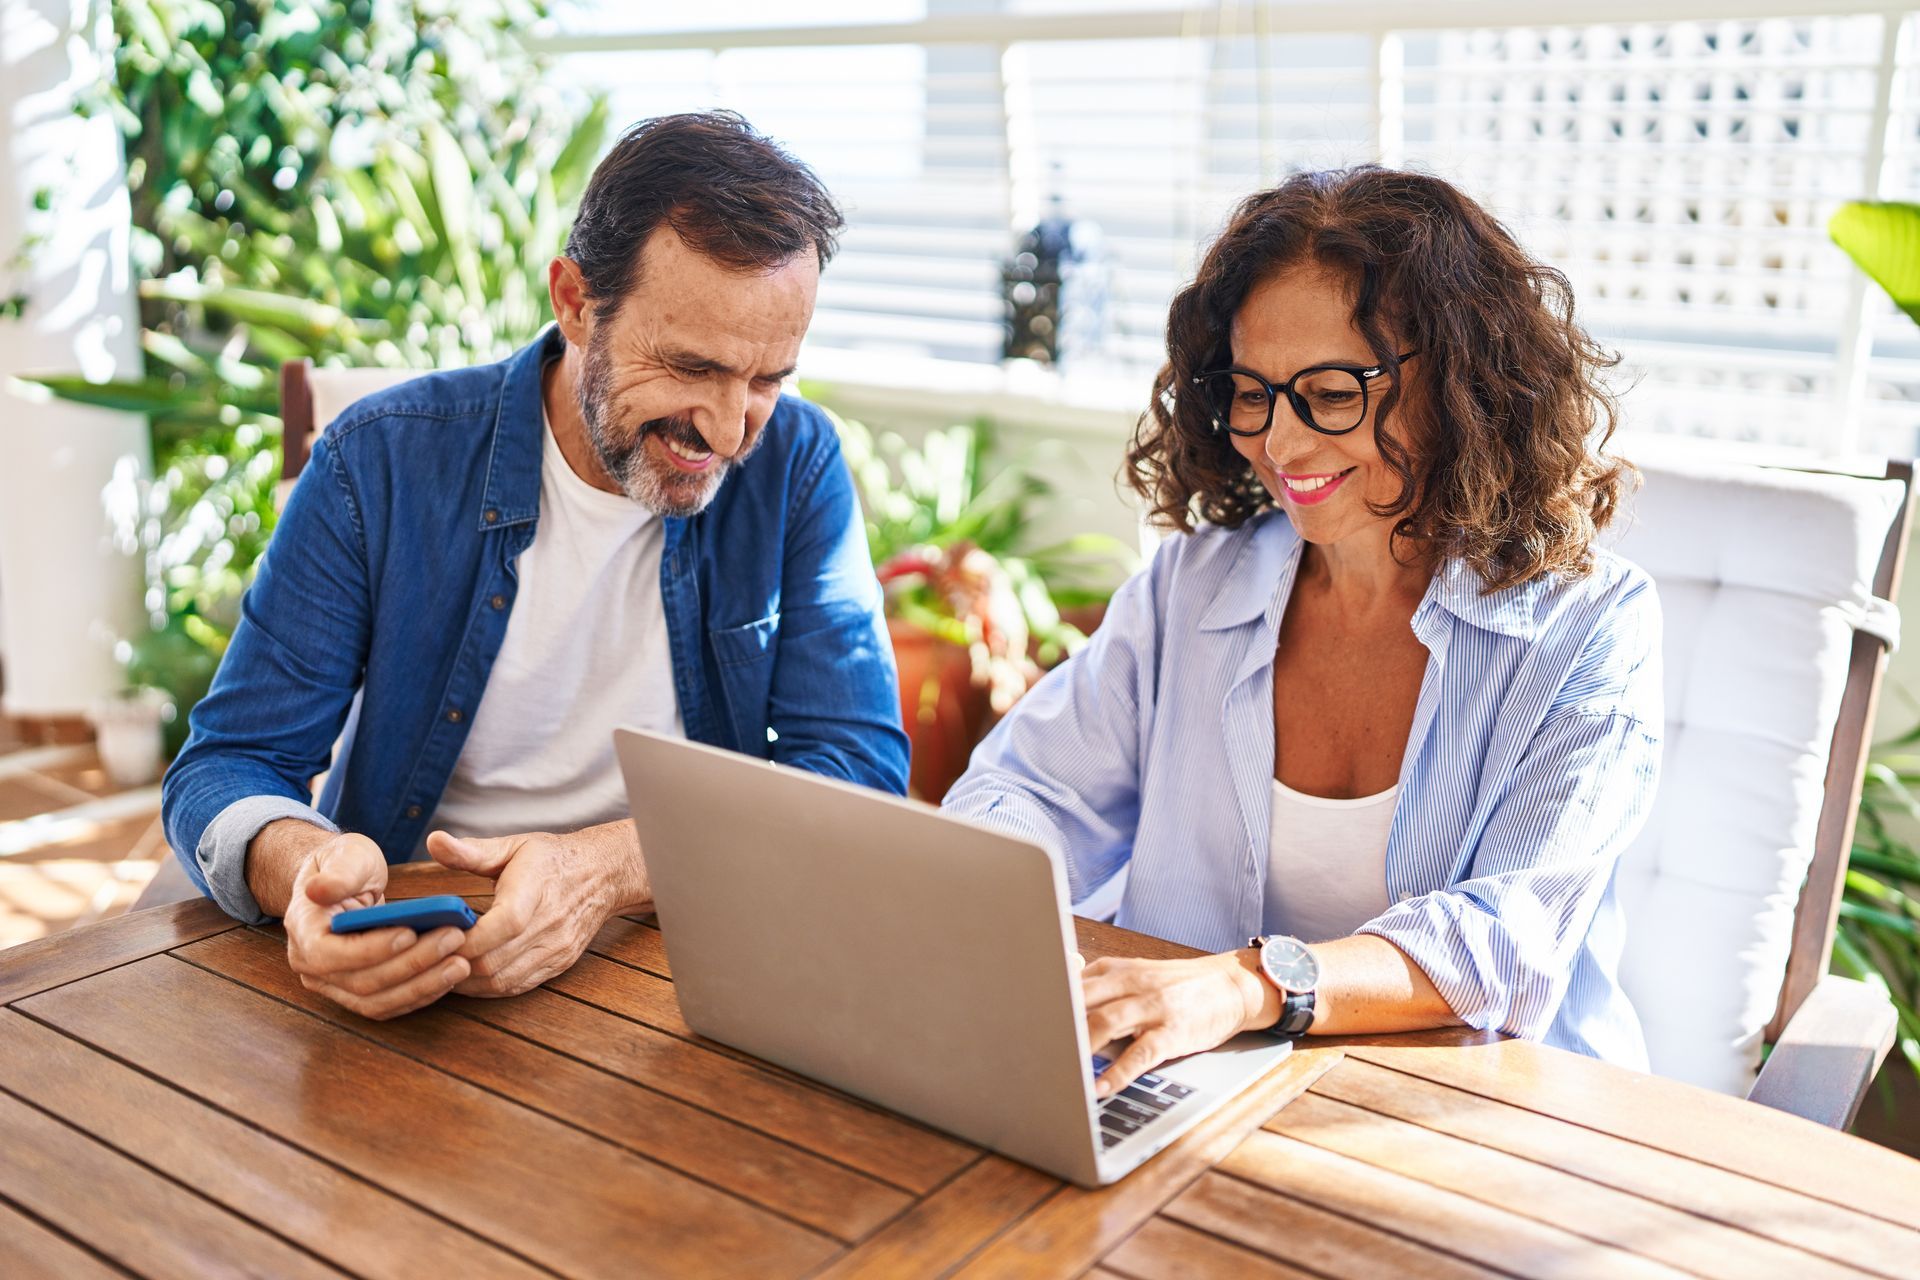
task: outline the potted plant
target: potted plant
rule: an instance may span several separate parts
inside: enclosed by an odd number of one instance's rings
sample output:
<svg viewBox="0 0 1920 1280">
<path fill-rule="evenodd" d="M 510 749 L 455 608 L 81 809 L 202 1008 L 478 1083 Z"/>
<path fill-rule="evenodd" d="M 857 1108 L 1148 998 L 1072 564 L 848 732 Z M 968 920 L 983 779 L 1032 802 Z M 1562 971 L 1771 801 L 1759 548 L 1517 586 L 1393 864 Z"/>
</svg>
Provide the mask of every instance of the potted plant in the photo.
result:
<svg viewBox="0 0 1920 1280">
<path fill-rule="evenodd" d="M 122 655 L 130 683 L 164 688 L 179 710 L 167 729 L 175 750 L 229 640 L 244 592 L 274 527 L 279 472 L 277 370 L 286 361 L 433 369 L 504 357 L 546 324 L 544 265 L 565 243 L 568 208 L 584 186 L 605 134 L 607 102 L 551 82 L 545 61 L 520 47 L 516 32 L 548 12 L 548 0 L 477 0 L 463 6 L 408 0 L 374 6 L 334 0 L 241 13 L 195 0 L 113 0 L 113 66 L 82 109 L 112 115 L 125 140 L 144 357 L 142 376 L 96 384 L 74 374 L 29 378 L 60 398 L 148 415 L 152 430 L 154 479 L 125 482 L 122 542 L 145 553 L 150 632 L 127 638 Z"/>
<path fill-rule="evenodd" d="M 930 431 L 916 449 L 894 432 L 876 435 L 860 422 L 833 416 L 862 501 L 872 561 L 885 591 L 887 618 L 899 670 L 903 724 L 912 742 L 911 793 L 935 804 L 964 770 L 973 746 L 1040 674 L 1080 648 L 1113 589 L 1134 566 L 1134 552 L 1115 538 L 1088 533 L 1046 546 L 1033 546 L 1034 508 L 1054 493 L 1029 456 L 988 472 L 992 435 L 984 420 Z"/>
<path fill-rule="evenodd" d="M 1834 945 L 1833 970 L 1884 988 L 1895 1006 L 1898 1018 L 1897 1049 L 1920 1079 L 1920 846 L 1920 728 L 1874 748 L 1867 770 Z M 1920 205 L 1889 202 L 1854 202 L 1840 208 L 1828 224 L 1832 238 L 1890 297 L 1907 316 L 1920 324 Z"/>
</svg>

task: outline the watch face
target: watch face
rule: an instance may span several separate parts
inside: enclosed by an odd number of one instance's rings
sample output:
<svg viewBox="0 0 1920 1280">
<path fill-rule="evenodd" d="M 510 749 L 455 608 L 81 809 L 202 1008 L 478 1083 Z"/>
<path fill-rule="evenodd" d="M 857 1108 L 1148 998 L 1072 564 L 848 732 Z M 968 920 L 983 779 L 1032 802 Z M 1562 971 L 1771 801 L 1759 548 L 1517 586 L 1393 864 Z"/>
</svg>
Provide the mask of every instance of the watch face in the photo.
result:
<svg viewBox="0 0 1920 1280">
<path fill-rule="evenodd" d="M 1318 963 L 1306 946 L 1293 937 L 1269 937 L 1260 950 L 1260 959 L 1263 970 L 1276 986 L 1287 992 L 1300 993 L 1312 991 L 1316 988 L 1318 979 Z"/>
</svg>

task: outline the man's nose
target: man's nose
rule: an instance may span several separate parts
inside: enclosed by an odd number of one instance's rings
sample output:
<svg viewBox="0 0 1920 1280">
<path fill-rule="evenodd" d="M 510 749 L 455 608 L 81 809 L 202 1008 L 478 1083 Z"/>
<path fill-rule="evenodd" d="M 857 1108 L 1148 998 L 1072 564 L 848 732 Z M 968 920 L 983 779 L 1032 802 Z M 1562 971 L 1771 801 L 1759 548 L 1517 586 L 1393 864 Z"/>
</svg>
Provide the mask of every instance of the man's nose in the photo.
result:
<svg viewBox="0 0 1920 1280">
<path fill-rule="evenodd" d="M 747 434 L 747 408 L 749 397 L 747 383 L 728 380 L 719 386 L 703 414 L 704 420 L 697 424 L 708 447 L 722 457 L 732 457 L 740 451 Z"/>
</svg>

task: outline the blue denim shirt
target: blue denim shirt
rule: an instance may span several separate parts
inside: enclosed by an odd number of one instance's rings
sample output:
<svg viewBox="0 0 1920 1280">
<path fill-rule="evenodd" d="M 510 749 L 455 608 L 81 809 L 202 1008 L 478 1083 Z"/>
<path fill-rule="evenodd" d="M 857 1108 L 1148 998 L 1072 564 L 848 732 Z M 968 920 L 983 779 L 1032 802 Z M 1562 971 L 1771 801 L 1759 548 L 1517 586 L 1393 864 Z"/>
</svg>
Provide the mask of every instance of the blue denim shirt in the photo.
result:
<svg viewBox="0 0 1920 1280">
<path fill-rule="evenodd" d="M 369 836 L 397 863 L 419 846 L 453 769 L 503 640 L 516 593 L 516 558 L 532 543 L 539 514 L 543 366 L 563 349 L 554 328 L 505 362 L 429 375 L 361 399 L 324 432 L 281 517 L 209 695 L 193 709 L 190 738 L 162 785 L 165 832 L 193 881 L 237 919 L 263 919 L 244 881 L 246 845 L 265 823 L 290 815 Z M 896 793 L 906 790 L 908 746 L 901 728 L 895 670 L 855 492 L 830 421 L 812 405 L 783 396 L 754 455 L 731 471 L 704 513 L 665 520 L 660 589 L 668 630 L 677 703 L 688 738 Z M 347 729 L 315 811 L 308 789 Z"/>
</svg>

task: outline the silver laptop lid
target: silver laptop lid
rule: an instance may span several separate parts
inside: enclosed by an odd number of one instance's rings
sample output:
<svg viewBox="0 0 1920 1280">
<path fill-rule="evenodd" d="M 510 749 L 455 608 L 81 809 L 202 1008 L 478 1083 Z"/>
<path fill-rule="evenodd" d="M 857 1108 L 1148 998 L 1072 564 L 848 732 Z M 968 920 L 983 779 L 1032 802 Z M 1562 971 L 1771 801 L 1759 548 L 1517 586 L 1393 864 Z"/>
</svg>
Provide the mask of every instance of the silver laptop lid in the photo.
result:
<svg viewBox="0 0 1920 1280">
<path fill-rule="evenodd" d="M 683 1013 L 697 1032 L 1077 1181 L 1092 1181 L 1095 1162 L 1083 1010 L 1068 962 L 1074 943 L 1062 870 L 1043 850 L 880 793 L 684 741 L 621 729 L 616 743 Z"/>
</svg>

